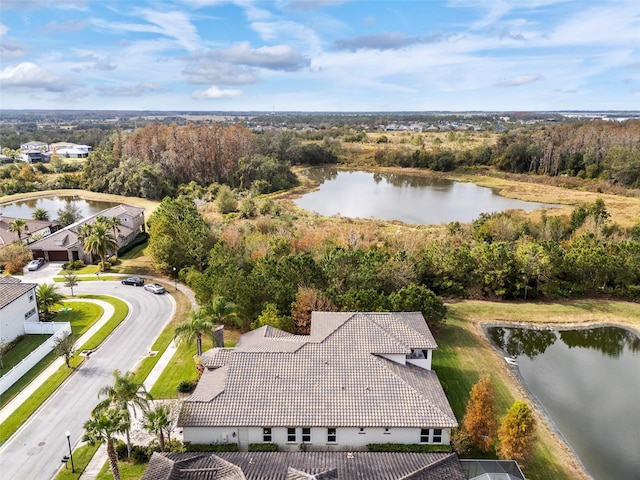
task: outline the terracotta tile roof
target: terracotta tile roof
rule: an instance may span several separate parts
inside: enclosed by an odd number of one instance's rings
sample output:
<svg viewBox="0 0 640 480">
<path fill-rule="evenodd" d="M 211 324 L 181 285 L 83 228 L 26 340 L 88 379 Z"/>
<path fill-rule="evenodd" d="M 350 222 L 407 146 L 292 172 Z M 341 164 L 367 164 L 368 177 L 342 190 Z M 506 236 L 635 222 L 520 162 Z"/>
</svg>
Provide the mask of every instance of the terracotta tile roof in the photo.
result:
<svg viewBox="0 0 640 480">
<path fill-rule="evenodd" d="M 422 335 L 414 314 L 360 314 L 350 316 L 318 343 L 291 341 L 297 348 L 293 350 L 244 351 L 239 349 L 228 353 L 227 366 L 214 370 L 205 370 L 194 394 L 183 402 L 179 420 L 179 426 L 234 426 L 375 427 L 429 427 L 442 428 L 457 427 L 457 422 L 435 372 L 411 365 L 402 365 L 383 358 L 377 354 L 409 354 L 412 348 L 425 348 L 435 343 L 431 334 Z M 269 347 L 280 346 L 281 338 L 262 339 Z M 392 334 L 394 324 L 399 330 Z"/>
<path fill-rule="evenodd" d="M 222 479 L 233 480 L 237 479 L 256 480 L 307 480 L 312 478 L 325 480 L 336 479 L 351 480 L 355 479 L 378 480 L 466 480 L 456 454 L 436 453 L 337 452 L 219 452 L 214 454 L 208 453 L 154 453 L 141 480 L 213 480 Z"/>
</svg>

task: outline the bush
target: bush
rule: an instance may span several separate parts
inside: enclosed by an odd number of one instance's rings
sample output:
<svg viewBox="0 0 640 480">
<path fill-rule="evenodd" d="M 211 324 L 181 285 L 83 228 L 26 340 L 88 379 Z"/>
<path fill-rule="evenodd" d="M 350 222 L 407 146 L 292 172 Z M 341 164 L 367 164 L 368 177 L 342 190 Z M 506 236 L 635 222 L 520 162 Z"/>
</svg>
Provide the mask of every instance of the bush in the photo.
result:
<svg viewBox="0 0 640 480">
<path fill-rule="evenodd" d="M 135 464 L 139 464 L 148 463 L 151 455 L 153 451 L 146 447 L 137 445 L 132 445 L 131 458 Z M 126 450 L 126 445 L 125 448 Z"/>
<path fill-rule="evenodd" d="M 126 459 L 128 455 L 126 443 L 123 441 L 119 439 L 115 441 L 115 445 L 114 445 L 116 453 L 118 460 L 122 460 Z"/>
<path fill-rule="evenodd" d="M 192 380 L 185 380 L 179 383 L 177 387 L 177 391 L 181 393 L 192 393 L 195 389 L 197 385 L 198 381 L 196 379 Z"/>
<path fill-rule="evenodd" d="M 274 443 L 252 443 L 248 445 L 248 452 L 274 452 L 278 451 L 278 445 Z"/>
<path fill-rule="evenodd" d="M 81 269 L 84 265 L 83 261 L 81 260 L 74 260 L 76 261 L 67 262 L 62 265 L 63 270 L 69 271 L 73 271 Z"/>
<path fill-rule="evenodd" d="M 185 444 L 185 448 L 187 452 L 234 452 L 239 451 L 238 444 L 234 443 L 218 444 L 189 444 Z"/>
<path fill-rule="evenodd" d="M 140 232 L 134 240 L 120 248 L 117 253 L 117 256 L 121 256 L 130 251 L 134 248 L 147 242 L 149 238 L 149 234 L 146 232 Z"/>
<path fill-rule="evenodd" d="M 386 443 L 384 444 L 367 444 L 368 451 L 373 452 L 395 452 L 418 453 L 449 453 L 453 450 L 450 445 L 417 444 L 400 444 Z"/>
</svg>

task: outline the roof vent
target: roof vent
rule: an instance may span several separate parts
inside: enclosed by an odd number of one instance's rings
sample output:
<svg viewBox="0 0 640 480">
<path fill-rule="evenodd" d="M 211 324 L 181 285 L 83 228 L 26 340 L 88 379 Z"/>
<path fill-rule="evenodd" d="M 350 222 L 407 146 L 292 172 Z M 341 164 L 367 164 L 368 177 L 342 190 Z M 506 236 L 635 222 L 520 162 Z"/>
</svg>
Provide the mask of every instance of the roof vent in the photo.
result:
<svg viewBox="0 0 640 480">
<path fill-rule="evenodd" d="M 353 452 L 347 452 L 347 458 L 349 459 L 353 459 L 354 457 L 354 456 Z"/>
</svg>

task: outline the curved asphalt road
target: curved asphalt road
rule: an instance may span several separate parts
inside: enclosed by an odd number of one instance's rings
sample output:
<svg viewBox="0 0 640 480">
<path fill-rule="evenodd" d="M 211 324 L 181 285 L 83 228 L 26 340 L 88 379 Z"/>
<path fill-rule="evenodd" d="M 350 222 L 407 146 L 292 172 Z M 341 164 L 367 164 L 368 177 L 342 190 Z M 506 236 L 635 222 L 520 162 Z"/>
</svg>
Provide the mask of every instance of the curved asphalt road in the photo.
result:
<svg viewBox="0 0 640 480">
<path fill-rule="evenodd" d="M 81 282 L 74 290 L 81 295 L 86 293 L 110 295 L 126 301 L 130 307 L 129 315 L 90 357 L 26 423 L 0 448 L 0 479 L 37 480 L 51 479 L 59 469 L 63 455 L 68 454 L 66 431 L 70 431 L 71 446 L 80 441 L 83 434 L 82 424 L 90 417 L 90 412 L 98 402 L 98 392 L 103 386 L 112 384 L 112 373 L 115 368 L 125 372 L 133 369 L 139 361 L 145 357 L 151 346 L 172 315 L 175 305 L 170 295 L 155 295 L 139 287 L 125 286 L 118 281 Z"/>
</svg>

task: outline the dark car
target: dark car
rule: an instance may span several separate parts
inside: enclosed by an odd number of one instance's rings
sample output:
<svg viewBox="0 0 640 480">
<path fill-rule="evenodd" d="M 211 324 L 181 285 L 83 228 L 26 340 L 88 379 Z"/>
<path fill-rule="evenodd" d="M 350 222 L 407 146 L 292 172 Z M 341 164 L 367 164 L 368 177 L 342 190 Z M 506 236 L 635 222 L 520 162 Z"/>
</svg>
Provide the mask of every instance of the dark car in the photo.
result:
<svg viewBox="0 0 640 480">
<path fill-rule="evenodd" d="M 123 285 L 127 285 L 142 286 L 144 285 L 144 279 L 143 279 L 139 277 L 129 277 L 127 278 L 122 280 L 121 282 Z"/>
<path fill-rule="evenodd" d="M 34 259 L 28 263 L 27 268 L 30 271 L 34 271 L 39 269 L 45 262 L 43 258 L 36 258 L 38 259 Z"/>
</svg>

